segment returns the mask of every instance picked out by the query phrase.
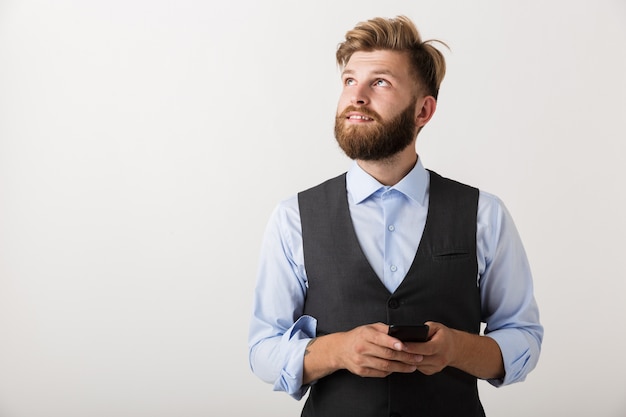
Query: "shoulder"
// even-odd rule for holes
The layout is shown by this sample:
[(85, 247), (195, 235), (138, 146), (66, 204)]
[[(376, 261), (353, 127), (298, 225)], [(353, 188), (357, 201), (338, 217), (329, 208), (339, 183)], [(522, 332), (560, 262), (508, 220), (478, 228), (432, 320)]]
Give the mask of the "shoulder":
[(508, 216), (508, 212), (506, 208), (505, 204), (498, 196), (486, 191), (481, 189), (479, 192), (479, 206), (478, 204), (479, 217), (481, 216), (493, 220), (497, 219), (501, 219), (505, 216)]
[(479, 192), (479, 207), (482, 207), (483, 210), (495, 211), (499, 211), (504, 209), (504, 204), (502, 200), (496, 195), (481, 189)]
[(282, 200), (276, 205), (272, 215), (273, 219), (285, 225), (289, 225), (293, 226), (295, 224), (299, 225), (300, 221), (300, 198), (313, 198), (327, 192), (332, 189), (337, 189), (341, 184), (345, 184), (345, 180), (346, 172), (335, 177), (330, 179), (292, 195)]
[(343, 173), (335, 177), (327, 180), (315, 186), (309, 188), (305, 190), (298, 193), (298, 196), (315, 195), (313, 194), (326, 193), (331, 189), (335, 189), (345, 184), (346, 178), (346, 173)]
[(499, 197), (486, 191), (480, 190), (479, 195), (479, 200), (477, 218), (478, 229), (481, 235), (493, 241), (498, 241), (506, 236), (512, 236), (517, 234), (517, 232), (514, 221), (505, 204)]
[(300, 218), (298, 202), (298, 196), (294, 194), (280, 201), (275, 207), (271, 217), (274, 222), (278, 224), (283, 228), (285, 227), (290, 228), (294, 225), (299, 225), (299, 216)]
[(436, 188), (443, 191), (446, 190), (458, 194), (460, 193), (465, 194), (472, 195), (476, 198), (478, 198), (479, 189), (475, 187), (441, 175), (434, 171), (429, 170), (429, 174), (430, 188), (432, 193), (433, 188), (433, 184), (436, 184)]

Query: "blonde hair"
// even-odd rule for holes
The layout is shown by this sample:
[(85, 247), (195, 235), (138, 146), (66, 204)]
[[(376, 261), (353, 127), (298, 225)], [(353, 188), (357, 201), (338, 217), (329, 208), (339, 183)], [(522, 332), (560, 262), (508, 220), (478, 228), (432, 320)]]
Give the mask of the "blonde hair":
[(445, 59), (441, 52), (431, 44), (435, 42), (447, 47), (444, 42), (437, 40), (430, 40), (422, 41), (419, 33), (413, 22), (405, 16), (399, 16), (389, 19), (380, 17), (359, 23), (345, 34), (345, 41), (339, 44), (336, 54), (337, 63), (341, 68), (345, 67), (353, 53), (359, 51), (388, 50), (407, 52), (419, 84), (425, 89), (427, 94), (437, 98), (440, 85), (445, 75), (446, 68)]

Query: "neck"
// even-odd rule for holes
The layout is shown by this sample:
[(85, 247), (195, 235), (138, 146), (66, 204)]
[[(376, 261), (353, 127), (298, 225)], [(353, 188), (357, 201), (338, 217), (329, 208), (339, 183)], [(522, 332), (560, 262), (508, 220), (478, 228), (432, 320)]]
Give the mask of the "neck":
[(383, 160), (371, 161), (358, 160), (356, 161), (362, 169), (373, 177), (382, 184), (388, 186), (392, 186), (396, 184), (410, 172), (417, 162), (418, 157), (413, 146), (408, 146), (406, 149), (390, 157)]

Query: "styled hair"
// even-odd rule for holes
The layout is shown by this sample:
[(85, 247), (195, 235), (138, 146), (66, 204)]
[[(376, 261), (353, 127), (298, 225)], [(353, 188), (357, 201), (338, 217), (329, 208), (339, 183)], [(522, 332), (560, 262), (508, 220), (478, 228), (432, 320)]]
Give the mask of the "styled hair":
[(343, 69), (353, 54), (358, 51), (390, 50), (408, 53), (409, 57), (419, 85), (425, 89), (427, 94), (437, 98), (440, 85), (445, 75), (446, 68), (445, 59), (441, 52), (431, 44), (436, 42), (446, 47), (448, 46), (443, 42), (438, 40), (429, 40), (423, 41), (414, 23), (405, 16), (398, 16), (394, 18), (375, 18), (358, 24), (346, 33), (344, 42), (339, 44), (336, 54), (337, 63)]

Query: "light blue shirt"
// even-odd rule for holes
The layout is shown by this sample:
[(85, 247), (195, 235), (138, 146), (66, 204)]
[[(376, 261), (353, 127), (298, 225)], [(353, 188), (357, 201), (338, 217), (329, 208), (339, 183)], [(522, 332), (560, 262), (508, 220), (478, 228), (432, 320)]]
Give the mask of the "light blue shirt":
[[(302, 385), (304, 352), (307, 344), (316, 334), (316, 318), (302, 315), (307, 292), (307, 278), (304, 261), (301, 226), (297, 196), (294, 195), (277, 206), (271, 216), (263, 238), (249, 336), (249, 361), (253, 372), (263, 380), (273, 384), (275, 390), (286, 392), (296, 399), (302, 398), (309, 387)], [(477, 222), (477, 253), (478, 269), (477, 284), (480, 288), (483, 322), (487, 324), (483, 332), (498, 343), (503, 355), (505, 374), (503, 379), (488, 381), (496, 387), (523, 380), (535, 366), (539, 357), (543, 335), (538, 308), (534, 298), (531, 272), (521, 240), (510, 215), (501, 201), (496, 197), (481, 190), (479, 196)], [(350, 214), (362, 250), (372, 267), (386, 287), (392, 292), (399, 286), (413, 261), (425, 226), (429, 197), (429, 172), (424, 169), (420, 158), (414, 168), (395, 186), (384, 186), (354, 163), (348, 172), (346, 182)]]

